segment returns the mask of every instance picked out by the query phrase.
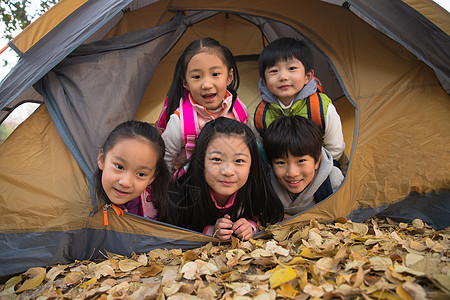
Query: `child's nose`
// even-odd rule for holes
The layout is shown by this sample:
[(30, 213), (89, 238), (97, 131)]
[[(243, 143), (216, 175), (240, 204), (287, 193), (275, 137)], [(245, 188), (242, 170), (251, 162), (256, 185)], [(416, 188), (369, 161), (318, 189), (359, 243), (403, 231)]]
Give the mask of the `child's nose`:
[(230, 176), (234, 174), (234, 170), (233, 166), (229, 163), (224, 163), (221, 170), (222, 174), (226, 176)]
[(281, 70), (279, 73), (279, 80), (282, 81), (283, 81), (288, 79), (288, 74), (285, 70)]
[(292, 165), (288, 165), (287, 172), (287, 176), (292, 177), (293, 177), (297, 176), (299, 172), (298, 173), (298, 168)]
[(210, 89), (212, 86), (212, 81), (210, 79), (206, 78), (205, 78), (202, 83), (202, 89)]
[(119, 180), (119, 184), (124, 187), (131, 187), (132, 185), (132, 174), (130, 174), (126, 172), (121, 176)]

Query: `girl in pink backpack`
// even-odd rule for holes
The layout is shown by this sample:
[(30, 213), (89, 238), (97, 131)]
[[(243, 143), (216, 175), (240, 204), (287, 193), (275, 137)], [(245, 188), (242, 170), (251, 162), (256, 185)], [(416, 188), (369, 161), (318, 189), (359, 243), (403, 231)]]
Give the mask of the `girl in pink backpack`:
[(239, 85), (239, 77), (237, 67), (233, 56), (229, 49), (212, 38), (201, 38), (188, 45), (177, 62), (172, 82), (167, 95), (166, 102), (158, 120), (155, 125), (160, 131), (166, 146), (165, 160), (170, 170), (176, 169), (190, 157), (194, 147), (196, 139), (200, 131), (206, 123), (219, 117), (227, 117), (248, 124), (248, 110), (238, 97), (236, 91)]

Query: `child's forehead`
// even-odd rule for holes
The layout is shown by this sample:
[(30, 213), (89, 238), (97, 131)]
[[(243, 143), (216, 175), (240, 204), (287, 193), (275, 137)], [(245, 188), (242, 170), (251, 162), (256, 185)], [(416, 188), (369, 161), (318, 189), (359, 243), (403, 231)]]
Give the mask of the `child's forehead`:
[[(275, 60), (272, 66), (273, 66), (280, 63), (288, 63), (292, 62), (295, 63), (299, 63), (303, 65), (302, 61), (294, 56), (287, 56), (285, 57), (280, 57)], [(268, 67), (270, 67), (269, 65)]]
[(309, 158), (313, 159), (313, 157), (311, 155), (307, 154), (292, 154), (289, 150), (282, 154), (283, 155), (279, 158), (298, 159), (302, 159)]

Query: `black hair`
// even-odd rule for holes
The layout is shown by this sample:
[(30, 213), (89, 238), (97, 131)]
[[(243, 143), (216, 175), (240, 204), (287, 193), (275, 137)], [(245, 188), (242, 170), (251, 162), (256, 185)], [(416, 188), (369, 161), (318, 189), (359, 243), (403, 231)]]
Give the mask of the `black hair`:
[[(158, 209), (158, 215), (160, 214), (160, 210), (164, 210), (166, 205), (162, 205), (167, 202), (167, 192), (168, 186), (171, 176), (164, 159), (165, 151), (165, 146), (164, 142), (156, 128), (146, 122), (131, 120), (120, 124), (112, 130), (101, 148), (103, 151), (103, 159), (105, 158), (107, 153), (120, 141), (126, 139), (144, 139), (151, 143), (158, 156), (155, 173), (155, 178), (151, 184), (151, 200), (156, 209)], [(102, 185), (102, 179), (103, 171), (98, 167), (94, 175), (95, 186), (95, 190), (98, 196), (103, 199), (106, 203), (111, 203)]]
[(187, 46), (178, 60), (175, 67), (173, 79), (167, 95), (166, 123), (168, 123), (171, 113), (172, 115), (179, 105), (180, 98), (184, 96), (184, 92), (183, 81), (185, 81), (185, 76), (187, 67), (192, 57), (201, 52), (210, 51), (214, 51), (226, 66), (229, 72), (233, 69), (233, 81), (227, 86), (227, 90), (233, 95), (231, 108), (232, 108), (237, 97), (237, 90), (239, 86), (239, 76), (237, 66), (234, 57), (231, 52), (226, 46), (222, 45), (213, 38), (208, 37), (193, 41)]
[(314, 122), (306, 118), (296, 115), (292, 116), (281, 116), (275, 119), (269, 126), (265, 132), (263, 139), (263, 147), (267, 156), (269, 163), (272, 163), (274, 159), (280, 158), (288, 155), (289, 153), (295, 156), (302, 156), (309, 155), (314, 158), (315, 163), (319, 160), (322, 147), (322, 133), (320, 127)]
[(242, 137), (249, 149), (251, 156), (251, 164), (247, 181), (237, 193), (230, 217), (232, 221), (236, 221), (240, 218), (257, 219), (263, 225), (269, 223), (273, 224), (283, 219), (284, 209), (267, 178), (258, 149), (255, 137), (250, 128), (243, 123), (228, 118), (220, 117), (207, 123), (202, 130), (199, 135), (185, 174), (177, 179), (170, 195), (173, 202), (174, 210), (172, 217), (168, 222), (187, 228), (201, 232), (205, 226), (215, 224), (217, 219), (223, 216), (216, 207), (210, 195), (210, 189), (205, 180), (205, 156), (208, 145), (212, 140), (221, 135)]
[(313, 69), (313, 59), (311, 50), (305, 42), (297, 39), (291, 38), (281, 38), (271, 42), (268, 46), (264, 48), (259, 57), (259, 71), (261, 79), (265, 80), (265, 73), (266, 69), (274, 66), (277, 62), (281, 61), (285, 61), (289, 59), (294, 58), (298, 59), (303, 65), (305, 69), (305, 74)]

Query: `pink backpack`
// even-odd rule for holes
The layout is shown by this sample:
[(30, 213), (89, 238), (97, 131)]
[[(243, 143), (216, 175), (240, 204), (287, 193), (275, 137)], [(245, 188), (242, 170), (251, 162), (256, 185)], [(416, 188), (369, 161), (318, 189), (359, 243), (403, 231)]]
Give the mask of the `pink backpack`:
[[(182, 125), (181, 128), (181, 133), (184, 138), (187, 159), (190, 157), (195, 146), (196, 139), (199, 133), (196, 129), (197, 115), (194, 110), (190, 100), (189, 102), (189, 93), (186, 89), (183, 97), (180, 101), (180, 121)], [(248, 115), (245, 108), (243, 103), (237, 98), (233, 106), (233, 113), (236, 118), (241, 122), (246, 124), (248, 120)], [(161, 135), (166, 128), (167, 124), (166, 122), (167, 110), (167, 97), (165, 103), (163, 107), (159, 117), (155, 124), (156, 127), (159, 131)]]

